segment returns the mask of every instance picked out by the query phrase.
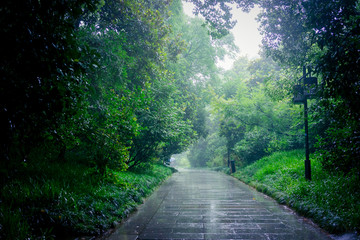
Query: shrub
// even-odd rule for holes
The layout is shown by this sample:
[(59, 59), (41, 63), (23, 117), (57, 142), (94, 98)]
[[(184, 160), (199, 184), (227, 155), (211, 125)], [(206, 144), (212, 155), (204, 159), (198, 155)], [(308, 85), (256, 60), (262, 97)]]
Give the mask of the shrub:
[(40, 237), (46, 239), (69, 235), (98, 235), (112, 226), (114, 222), (119, 221), (135, 209), (136, 205), (142, 202), (142, 198), (148, 195), (168, 176), (172, 173), (172, 169), (159, 165), (153, 165), (152, 170), (145, 173), (124, 172), (108, 169), (102, 174), (94, 168), (90, 168), (84, 165), (67, 163), (41, 163), (30, 164), (22, 169), (13, 179), (3, 185), (0, 190), (1, 205), (0, 210), (0, 239), (23, 239)]
[(333, 233), (360, 230), (360, 205), (359, 207), (360, 195), (359, 181), (356, 174), (330, 173), (325, 170), (321, 164), (320, 159), (312, 157), (312, 181), (305, 180), (304, 175), (304, 150), (296, 150), (287, 152), (277, 152), (267, 157), (262, 158), (252, 164), (238, 170), (234, 176), (245, 182), (253, 186), (258, 190), (263, 192), (271, 196), (279, 202), (286, 204), (293, 208), (305, 216), (310, 217), (322, 227)]

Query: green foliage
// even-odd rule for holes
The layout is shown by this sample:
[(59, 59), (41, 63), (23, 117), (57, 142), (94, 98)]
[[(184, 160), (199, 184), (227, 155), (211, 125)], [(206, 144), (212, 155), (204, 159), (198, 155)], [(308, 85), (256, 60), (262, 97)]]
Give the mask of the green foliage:
[(190, 149), (188, 156), (188, 159), (192, 167), (205, 167), (207, 162), (211, 159), (210, 158), (209, 154), (207, 154), (209, 150), (208, 143), (204, 138), (200, 138)]
[(0, 210), (1, 220), (0, 219), (1, 228), (0, 235), (2, 239), (20, 239), (40, 237), (48, 239), (67, 235), (97, 235), (111, 227), (114, 221), (118, 222), (132, 212), (137, 204), (141, 203), (142, 199), (147, 196), (168, 176), (172, 173), (171, 169), (160, 165), (154, 165), (145, 172), (139, 173), (114, 171), (108, 168), (102, 173), (95, 167), (91, 169), (83, 165), (57, 163), (47, 164), (40, 162), (26, 166), (18, 174), (23, 177), (16, 180), (10, 181), (0, 189), (2, 202)]
[(221, 131), (219, 130), (220, 124), (217, 118), (214, 118), (210, 113), (210, 116), (206, 118), (206, 123), (205, 123), (209, 130), (205, 138), (201, 138), (196, 142), (194, 142), (189, 149), (187, 153), (187, 157), (192, 167), (217, 167), (226, 165), (227, 159), (226, 139), (218, 133)]
[(178, 94), (174, 83), (165, 78), (161, 79), (163, 80), (152, 85), (151, 90), (148, 95), (148, 98), (153, 99), (148, 104), (146, 109), (139, 109), (137, 112), (138, 121), (142, 127), (139, 135), (135, 137), (131, 146), (130, 157), (128, 162), (131, 166), (135, 166), (143, 162), (158, 158), (163, 161), (170, 158), (171, 154), (182, 152), (189, 143), (194, 133), (191, 127), (191, 123), (184, 117), (184, 113), (176, 102), (177, 97), (176, 94)]
[(255, 187), (259, 190), (273, 197), (281, 203), (286, 204), (293, 208), (300, 213), (315, 220), (321, 226), (334, 233), (359, 230), (360, 222), (359, 208), (358, 204), (360, 197), (359, 181), (356, 175), (352, 174), (347, 175), (330, 173), (323, 168), (320, 159), (316, 158), (311, 158), (312, 170), (312, 181), (307, 181), (304, 177), (304, 150), (298, 150), (287, 152), (277, 152), (267, 157), (265, 157), (244, 168), (238, 169), (234, 176)]
[[(283, 98), (292, 94), (292, 88), (299, 76), (299, 70), (302, 66), (311, 65), (320, 82), (317, 96), (321, 98), (317, 104), (322, 108), (318, 115), (318, 122), (323, 121), (329, 125), (322, 125), (322, 129), (314, 129), (319, 135), (319, 152), (328, 152), (323, 162), (334, 171), (339, 170), (346, 173), (351, 169), (359, 174), (360, 170), (358, 157), (359, 143), (358, 138), (359, 124), (352, 124), (359, 121), (360, 112), (359, 81), (360, 68), (358, 62), (360, 52), (353, 49), (359, 49), (360, 43), (359, 25), (360, 19), (360, 5), (358, 0), (323, 1), (313, 0), (290, 1), (278, 0), (273, 1), (237, 0), (206, 1), (192, 0), (196, 7), (195, 12), (204, 16), (209, 26), (213, 27), (212, 32), (216, 35), (227, 34), (228, 30), (233, 27), (229, 4), (234, 3), (246, 10), (257, 4), (263, 10), (258, 17), (263, 38), (263, 54), (280, 64), (286, 74), (275, 81), (267, 82), (272, 98)], [(341, 134), (334, 132), (334, 128), (346, 126), (342, 131), (347, 131), (346, 140), (344, 141)], [(348, 160), (355, 156), (356, 160)], [(343, 166), (350, 164), (348, 168)], [(331, 143), (332, 139), (336, 144)]]
[[(90, 153), (90, 156), (100, 156), (95, 159), (97, 166), (103, 169), (107, 166), (123, 168), (132, 167), (146, 161), (160, 158), (158, 149), (164, 141), (169, 140), (164, 137), (157, 137), (163, 132), (173, 132), (169, 125), (159, 124), (155, 121), (148, 121), (150, 116), (157, 117), (157, 111), (161, 112), (159, 108), (153, 107), (156, 101), (163, 103), (162, 107), (166, 108), (165, 104), (169, 104), (174, 91), (173, 87), (165, 90), (170, 94), (163, 94), (164, 89), (157, 87), (171, 82), (171, 76), (163, 66), (166, 56), (164, 47), (167, 43), (169, 30), (163, 19), (166, 15), (166, 4), (160, 6), (153, 1), (137, 2), (125, 1), (121, 2), (113, 1), (108, 1), (94, 14), (90, 14), (84, 17), (84, 40), (100, 54), (100, 62), (102, 67), (89, 72), (93, 91), (89, 97), (89, 112), (92, 117), (90, 129), (86, 132), (85, 140), (91, 134), (92, 138), (85, 142), (84, 147), (89, 144), (96, 153)], [(177, 122), (164, 113), (161, 117), (163, 121), (172, 122)], [(175, 144), (182, 144), (183, 139), (178, 137)], [(127, 9), (127, 14), (119, 12), (119, 9)], [(152, 129), (151, 133), (146, 130)], [(150, 146), (145, 143), (147, 140)]]
[(234, 68), (224, 73), (220, 82), (208, 91), (211, 101), (209, 109), (210, 116), (206, 123), (210, 128), (209, 134), (191, 147), (188, 157), (193, 166), (205, 166), (205, 162), (210, 167), (229, 165), (229, 160), (233, 160), (240, 166), (254, 162), (264, 156), (276, 151), (300, 148), (303, 144), (303, 130), (301, 109), (291, 104), (285, 90), (281, 90), (284, 86), (276, 82), (278, 78), (286, 74), (282, 71), (274, 71), (280, 68), (271, 59), (260, 59), (252, 62), (243, 57), (234, 62)]
[(187, 153), (187, 157), (192, 167), (214, 167), (225, 166), (227, 161), (227, 152), (225, 139), (215, 132), (208, 135), (207, 139), (201, 138), (196, 142), (189, 148), (189, 152)]
[[(360, 44), (359, 31), (360, 13), (359, 1), (355, 0), (347, 1), (327, 1), (321, 2), (313, 0), (296, 2), (290, 1), (275, 1), (271, 2), (260, 1), (260, 6), (266, 10), (260, 15), (260, 19), (264, 36), (263, 44), (266, 53), (286, 66), (295, 69), (305, 65), (312, 65), (321, 82), (318, 95), (319, 99), (317, 111), (318, 122), (323, 121), (318, 126), (319, 139), (318, 150), (319, 154), (323, 154), (323, 161), (327, 168), (333, 171), (341, 171), (346, 173), (352, 170), (360, 174), (360, 167), (358, 158), (359, 152), (359, 144), (358, 140), (359, 125), (354, 123), (359, 121), (360, 112), (359, 103), (359, 86), (358, 81), (360, 72), (359, 65), (356, 61), (360, 58), (359, 51), (352, 51), (359, 48)], [(346, 132), (345, 137), (340, 132)], [(334, 129), (342, 128), (338, 131)]]
[(274, 80), (268, 76), (275, 73), (273, 71), (274, 63), (270, 61), (260, 60), (250, 63), (245, 64), (244, 59), (236, 64), (234, 68), (227, 73), (224, 82), (214, 95), (212, 106), (215, 115), (219, 118), (220, 124), (220, 135), (225, 137), (229, 156), (240, 165), (251, 163), (272, 152), (280, 150), (285, 150), (298, 148), (302, 145), (301, 140), (301, 127), (298, 123), (301, 116), (298, 108), (284, 100), (280, 100), (275, 94), (277, 90), (273, 91), (272, 87), (269, 83)]
[(244, 11), (248, 11), (253, 6), (256, 1), (248, 0), (241, 0), (235, 1), (231, 0), (211, 0), (205, 1), (195, 0), (191, 0), (195, 6), (195, 11), (194, 9), (195, 14), (202, 14), (205, 18), (207, 22), (206, 26), (211, 36), (215, 38), (220, 38), (229, 33), (229, 30), (234, 27), (236, 22), (231, 19), (232, 15), (230, 11), (232, 8), (228, 4), (236, 2), (238, 7), (241, 7)]
[(98, 2), (82, 0), (69, 2), (59, 1), (42, 2), (29, 0), (19, 2), (5, 2), (1, 4), (0, 12), (1, 18), (1, 34), (5, 37), (0, 51), (1, 63), (0, 74), (2, 78), (0, 87), (1, 95), (0, 119), (2, 136), (1, 141), (0, 156), (2, 164), (1, 168), (7, 168), (13, 165), (17, 166), (20, 162), (27, 158), (32, 148), (37, 146), (49, 135), (56, 134), (58, 126), (75, 114), (83, 95), (82, 86), (87, 84), (84, 74), (89, 62), (80, 62), (81, 57), (88, 53), (87, 49), (78, 48), (78, 42), (75, 36), (78, 20), (85, 10), (94, 11)]
[(191, 166), (189, 160), (188, 160), (186, 152), (182, 152), (184, 153), (172, 155), (172, 160), (171, 165), (175, 167), (176, 169), (181, 168), (190, 168)]
[(30, 229), (29, 225), (25, 220), (24, 222), (23, 216), (19, 210), (11, 210), (13, 209), (7, 207), (1, 206), (0, 209), (0, 215), (2, 220), (1, 223), (2, 229), (6, 229), (7, 233), (5, 234), (1, 234), (3, 239), (9, 240), (12, 239), (25, 239), (30, 236), (29, 235)]
[[(319, 135), (317, 145), (317, 155), (321, 160), (325, 168), (332, 172), (340, 171), (346, 174), (351, 173), (355, 173), (360, 177), (360, 159), (359, 155), (360, 151), (359, 142), (358, 122), (348, 118), (346, 114), (342, 115), (345, 119), (341, 121), (337, 122), (332, 122), (328, 123), (326, 130), (323, 134)], [(339, 112), (347, 111), (343, 106), (342, 102), (335, 102), (333, 105), (334, 111), (341, 111)]]
[[(36, 1), (24, 1), (24, 9), (12, 3), (6, 3), (1, 9), (3, 18), (2, 27), (9, 48), (2, 48), (2, 71), (4, 78), (1, 86), (2, 108), (1, 121), (5, 136), (1, 145), (1, 159), (2, 179), (6, 179), (25, 162), (37, 160), (42, 158), (47, 161), (66, 161), (68, 156), (78, 156), (90, 166), (96, 166), (102, 173), (108, 168), (124, 170), (143, 161), (160, 161), (167, 158), (172, 154), (183, 150), (194, 136), (194, 124), (201, 132), (201, 115), (194, 111), (188, 115), (186, 106), (197, 106), (187, 101), (194, 97), (194, 93), (180, 87), (180, 83), (168, 69), (168, 62), (175, 60), (184, 48), (181, 41), (177, 36), (171, 35), (171, 27), (168, 22), (170, 2), (154, 1), (103, 1), (99, 3), (86, 1), (41, 3)], [(190, 78), (183, 78), (181, 82), (189, 85)], [(13, 49), (17, 52), (13, 54), (8, 49)]]
[[(84, 233), (100, 233), (117, 217), (125, 216), (147, 191), (146, 187), (158, 183), (152, 173), (143, 179), (134, 173), (151, 168), (153, 163), (167, 161), (172, 154), (182, 152), (193, 143), (187, 158), (192, 166), (221, 168), (231, 159), (241, 166), (255, 162), (246, 172), (260, 167), (255, 161), (273, 152), (299, 148), (303, 142), (301, 109), (289, 103), (293, 86), (301, 71), (299, 65), (312, 64), (322, 82), (317, 100), (310, 101), (310, 137), (312, 144), (317, 134), (317, 158), (314, 165), (319, 177), (312, 185), (303, 181), (299, 166), (281, 158), (270, 166), (266, 159), (257, 161), (267, 167), (253, 174), (259, 188), (269, 192), (280, 191), (275, 195), (317, 219), (325, 213), (324, 226), (333, 226), (334, 230), (353, 229), (359, 218), (357, 214), (351, 215), (344, 205), (341, 211), (337, 207), (339, 183), (346, 184), (355, 189), (355, 176), (360, 176), (359, 117), (359, 51), (353, 51), (359, 48), (359, 2), (355, 0), (343, 1), (295, 1), (211, 0), (207, 1), (191, 0), (195, 5), (195, 12), (203, 15), (206, 19), (189, 18), (182, 12), (181, 1), (144, 0), (104, 1), (41, 1), (25, 0), (20, 3), (5, 2), (0, 9), (0, 27), (4, 40), (1, 50), (0, 119), (2, 136), (0, 144), (1, 204), (1, 229), (9, 229), (9, 233), (0, 236), (8, 239), (38, 236), (49, 238), (63, 229)], [(262, 25), (264, 53), (279, 63), (265, 57), (251, 62), (244, 57), (235, 61), (233, 69), (220, 75), (215, 61), (237, 52), (232, 35), (225, 36), (235, 23), (231, 19), (229, 2), (247, 10), (257, 3), (265, 10), (258, 16)], [(357, 191), (343, 202), (350, 205), (359, 196)], [(329, 202), (325, 202), (322, 189), (331, 192)], [(329, 191), (327, 181), (337, 186), (334, 192)], [(308, 192), (313, 193), (319, 203), (314, 203), (308, 196)], [(350, 216), (352, 223), (341, 224), (345, 216)], [(322, 169), (333, 171), (334, 177), (329, 177)], [(261, 181), (274, 182), (268, 187)], [(159, 180), (167, 174), (158, 172)], [(280, 163), (290, 164), (285, 169)], [(130, 167), (134, 172), (123, 172)]]
[[(218, 135), (214, 130), (218, 128), (213, 124), (214, 128), (210, 127), (208, 106), (210, 97), (206, 89), (210, 86), (216, 88), (219, 81), (218, 73), (219, 71), (216, 66), (216, 60), (221, 59), (226, 55), (231, 55), (238, 51), (231, 35), (225, 38), (218, 39), (208, 35), (208, 29), (204, 25), (204, 21), (199, 18), (188, 18), (182, 11), (181, 1), (178, 0), (173, 2), (171, 9), (174, 14), (169, 20), (169, 23), (173, 25), (174, 35), (183, 41), (184, 45), (184, 51), (179, 54), (176, 62), (168, 62), (166, 66), (174, 73), (175, 85), (186, 94), (178, 97), (177, 102), (185, 111), (184, 118), (190, 120), (196, 133), (192, 140), (188, 143), (193, 143), (188, 154), (188, 159), (192, 166), (200, 167), (204, 167), (208, 161), (212, 159), (216, 155), (221, 159), (219, 152), (216, 154), (214, 149), (223, 144)], [(208, 137), (211, 139), (209, 143)]]

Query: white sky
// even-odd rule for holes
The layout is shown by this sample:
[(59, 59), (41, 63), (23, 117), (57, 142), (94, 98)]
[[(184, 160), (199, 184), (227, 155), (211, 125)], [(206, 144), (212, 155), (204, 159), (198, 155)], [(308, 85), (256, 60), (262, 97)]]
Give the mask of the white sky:
[[(255, 19), (260, 11), (260, 10), (257, 6), (249, 12), (251, 13), (244, 13), (234, 5), (232, 11), (233, 19), (237, 20), (237, 24), (235, 26), (231, 31), (233, 33), (235, 40), (235, 44), (239, 47), (240, 51), (240, 56), (246, 55), (250, 59), (259, 58), (259, 53), (261, 41), (261, 36), (258, 30), (259, 24)], [(184, 2), (183, 0), (183, 5), (184, 11), (188, 16), (194, 16), (192, 13), (193, 6), (192, 3)], [(224, 63), (219, 61), (218, 66), (222, 67), (225, 69), (231, 69), (233, 60), (229, 59), (225, 59)]]

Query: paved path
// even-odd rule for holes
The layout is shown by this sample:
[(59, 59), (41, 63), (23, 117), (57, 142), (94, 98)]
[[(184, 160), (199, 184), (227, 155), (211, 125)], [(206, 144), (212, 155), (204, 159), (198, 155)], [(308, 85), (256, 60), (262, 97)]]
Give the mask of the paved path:
[(162, 185), (139, 209), (135, 214), (126, 221), (110, 236), (108, 240), (137, 239), (253, 239), (260, 240), (264, 239), (291, 240), (324, 240), (329, 238), (311, 225), (305, 220), (296, 216), (293, 212), (278, 204), (273, 200), (254, 190), (237, 180), (224, 174), (202, 170), (185, 170), (175, 174)]

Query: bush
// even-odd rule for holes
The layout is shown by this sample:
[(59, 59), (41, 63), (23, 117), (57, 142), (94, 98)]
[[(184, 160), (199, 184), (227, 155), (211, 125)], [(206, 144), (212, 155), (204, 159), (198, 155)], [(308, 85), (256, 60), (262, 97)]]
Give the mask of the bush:
[(360, 195), (359, 181), (356, 175), (338, 173), (336, 174), (325, 171), (319, 159), (312, 157), (311, 161), (312, 167), (312, 181), (305, 180), (304, 175), (304, 150), (297, 150), (287, 152), (277, 152), (267, 157), (265, 157), (244, 168), (238, 169), (234, 176), (243, 181), (253, 186), (258, 190), (270, 195), (280, 203), (286, 204), (293, 208), (301, 214), (310, 217), (322, 227), (333, 233), (337, 233), (349, 231), (360, 231)]
[(0, 239), (23, 239), (40, 237), (46, 239), (69, 235), (98, 235), (112, 226), (113, 223), (119, 221), (133, 211), (137, 204), (142, 203), (142, 198), (148, 195), (168, 176), (172, 173), (172, 169), (159, 165), (154, 165), (151, 170), (145, 173), (123, 172), (108, 169), (102, 174), (95, 168), (90, 168), (83, 165), (67, 163), (39, 163), (25, 166), (9, 181), (2, 186), (0, 192), (1, 205), (0, 210)]

